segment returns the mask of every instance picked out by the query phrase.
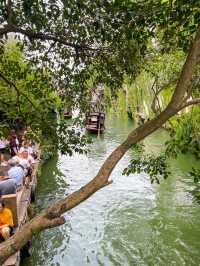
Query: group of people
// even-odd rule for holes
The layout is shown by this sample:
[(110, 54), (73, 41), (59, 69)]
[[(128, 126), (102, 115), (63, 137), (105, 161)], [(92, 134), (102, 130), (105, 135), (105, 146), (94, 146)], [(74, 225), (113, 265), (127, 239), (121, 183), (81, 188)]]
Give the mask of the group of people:
[(2, 198), (3, 195), (14, 194), (18, 191), (24, 186), (28, 187), (31, 181), (31, 175), (32, 171), (37, 155), (34, 143), (30, 140), (26, 139), (21, 133), (20, 139), (14, 130), (11, 130), (10, 135), (7, 140), (0, 140), (0, 240), (3, 239), (3, 240), (7, 239), (10, 235), (14, 226), (13, 221), (13, 215), (11, 210), (6, 207), (4, 202)]

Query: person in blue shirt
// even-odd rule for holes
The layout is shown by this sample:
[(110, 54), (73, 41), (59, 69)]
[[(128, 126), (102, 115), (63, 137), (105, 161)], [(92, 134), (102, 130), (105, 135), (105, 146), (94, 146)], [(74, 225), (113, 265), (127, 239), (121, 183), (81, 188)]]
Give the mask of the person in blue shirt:
[(10, 160), (9, 163), (11, 167), (9, 171), (8, 172), (8, 176), (9, 178), (14, 180), (17, 186), (17, 187), (22, 185), (23, 184), (24, 176), (24, 170), (22, 166), (18, 164), (15, 160)]

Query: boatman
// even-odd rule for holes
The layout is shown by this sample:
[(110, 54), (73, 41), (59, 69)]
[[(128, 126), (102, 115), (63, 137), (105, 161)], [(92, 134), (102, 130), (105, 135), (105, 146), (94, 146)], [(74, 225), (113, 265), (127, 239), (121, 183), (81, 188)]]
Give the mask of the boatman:
[(3, 237), (4, 240), (7, 240), (9, 238), (14, 225), (13, 220), (13, 216), (11, 210), (5, 207), (5, 203), (0, 198), (0, 236)]

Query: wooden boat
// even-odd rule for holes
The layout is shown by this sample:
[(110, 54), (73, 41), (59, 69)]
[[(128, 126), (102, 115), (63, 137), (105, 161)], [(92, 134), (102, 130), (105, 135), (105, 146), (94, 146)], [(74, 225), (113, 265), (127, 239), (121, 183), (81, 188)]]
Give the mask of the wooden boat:
[(64, 114), (64, 118), (72, 118), (72, 111), (65, 111)]
[(103, 112), (92, 112), (94, 113), (90, 113), (86, 118), (86, 128), (89, 132), (99, 134), (99, 133), (103, 133), (105, 129), (105, 113)]
[[(18, 231), (21, 226), (27, 222), (28, 218), (28, 208), (31, 202), (35, 201), (35, 191), (37, 183), (37, 173), (39, 165), (39, 160), (37, 160), (34, 164), (33, 170), (31, 176), (31, 181), (29, 185), (28, 186), (24, 186), (15, 194), (3, 195), (2, 197), (5, 203), (6, 207), (7, 207), (11, 210), (13, 214), (14, 226), (14, 233)], [(18, 251), (7, 259), (3, 265), (4, 266), (18, 266), (20, 265), (21, 255), (21, 251)]]

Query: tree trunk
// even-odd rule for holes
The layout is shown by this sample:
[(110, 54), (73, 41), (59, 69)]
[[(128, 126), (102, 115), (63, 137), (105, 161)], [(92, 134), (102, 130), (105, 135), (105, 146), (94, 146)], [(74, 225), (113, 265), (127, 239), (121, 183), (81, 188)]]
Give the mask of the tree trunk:
[(200, 51), (200, 30), (198, 29), (196, 37), (192, 44), (185, 63), (182, 69), (178, 82), (171, 100), (166, 109), (155, 118), (134, 130), (130, 133), (125, 141), (113, 151), (103, 164), (96, 176), (96, 177), (87, 184), (64, 199), (54, 204), (49, 208), (40, 213), (40, 214), (27, 223), (12, 237), (0, 245), (0, 265), (11, 255), (23, 247), (32, 236), (45, 229), (63, 224), (65, 221), (61, 215), (65, 212), (73, 208), (88, 198), (97, 191), (113, 181), (109, 181), (109, 177), (115, 166), (132, 145), (143, 139), (159, 128), (171, 117), (177, 113), (185, 102), (184, 96), (190, 88), (191, 90), (193, 70), (199, 61)]

